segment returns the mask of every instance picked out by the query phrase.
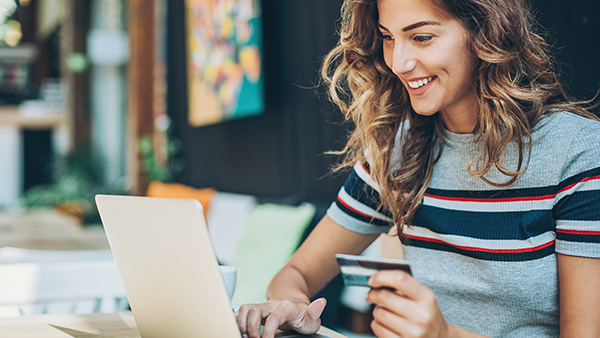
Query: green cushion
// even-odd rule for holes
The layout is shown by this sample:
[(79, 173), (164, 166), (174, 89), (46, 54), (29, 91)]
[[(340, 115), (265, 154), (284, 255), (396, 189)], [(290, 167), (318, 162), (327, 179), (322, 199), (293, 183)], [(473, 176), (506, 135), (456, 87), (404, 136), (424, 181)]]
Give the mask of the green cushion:
[(235, 292), (231, 304), (238, 305), (253, 303), (261, 303), (266, 301), (266, 291), (269, 283), (276, 274), (287, 262), (296, 249), (306, 228), (310, 223), (315, 213), (315, 207), (309, 203), (298, 206), (293, 206), (270, 204), (257, 205), (250, 215), (242, 230), (241, 236), (231, 265), (237, 268), (237, 279)]

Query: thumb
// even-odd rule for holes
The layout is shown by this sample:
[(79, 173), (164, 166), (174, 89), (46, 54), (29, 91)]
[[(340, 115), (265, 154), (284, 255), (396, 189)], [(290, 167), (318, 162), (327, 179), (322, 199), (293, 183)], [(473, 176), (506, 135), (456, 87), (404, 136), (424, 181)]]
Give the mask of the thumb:
[(325, 298), (320, 298), (310, 303), (306, 311), (308, 317), (312, 320), (318, 320), (323, 312), (327, 302)]

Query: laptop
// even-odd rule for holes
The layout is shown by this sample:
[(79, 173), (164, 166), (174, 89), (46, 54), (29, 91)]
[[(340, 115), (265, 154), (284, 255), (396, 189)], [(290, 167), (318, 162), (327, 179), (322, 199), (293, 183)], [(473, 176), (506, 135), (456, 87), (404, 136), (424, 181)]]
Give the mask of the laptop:
[[(208, 229), (201, 204), (197, 200), (105, 195), (96, 195), (96, 204), (132, 310), (141, 338), (161, 338), (168, 337), (189, 338), (208, 337), (239, 338), (240, 335), (227, 291), (220, 272), (217, 259), (208, 233)], [(343, 337), (335, 332), (324, 328), (312, 337)], [(276, 337), (301, 337), (292, 333), (279, 333)]]

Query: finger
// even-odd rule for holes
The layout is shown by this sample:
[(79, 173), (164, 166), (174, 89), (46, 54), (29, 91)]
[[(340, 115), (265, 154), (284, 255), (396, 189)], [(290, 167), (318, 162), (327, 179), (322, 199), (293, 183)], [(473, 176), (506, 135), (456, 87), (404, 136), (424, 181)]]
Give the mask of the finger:
[[(276, 309), (270, 313), (265, 322), (265, 326), (263, 330), (263, 338), (271, 338), (281, 326), (287, 323), (289, 327), (299, 332), (303, 333), (304, 327), (302, 323), (302, 318), (305, 318), (308, 306), (298, 304), (287, 300), (282, 302), (279, 302)], [(316, 328), (315, 330), (310, 333), (316, 332)]]
[(417, 311), (420, 311), (418, 304), (413, 300), (408, 299), (391, 289), (382, 288), (380, 289), (370, 289), (366, 296), (366, 301), (377, 306), (384, 307), (400, 316), (408, 318), (412, 314)]
[(249, 307), (254, 305), (242, 305), (236, 313), (237, 313), (237, 322), (239, 331), (243, 334), (247, 333), (247, 316)]
[(381, 338), (394, 338), (403, 337), (398, 334), (394, 332), (390, 329), (377, 320), (373, 320), (371, 323), (371, 329), (376, 337)]
[(262, 338), (273, 338), (280, 326), (284, 324), (287, 320), (288, 315), (286, 310), (281, 307), (279, 307), (269, 315), (266, 319), (264, 323)]
[(247, 333), (250, 338), (260, 338), (260, 329), (262, 320), (268, 313), (263, 316), (263, 312), (259, 306), (254, 306), (248, 311), (247, 320)]
[(311, 303), (308, 307), (306, 313), (307, 311), (307, 316), (312, 320), (319, 320), (322, 313), (327, 303), (326, 299), (324, 298), (319, 298)]
[(299, 322), (292, 323), (292, 327), (298, 332), (304, 334), (313, 334), (319, 330), (321, 323), (320, 317), (327, 303), (325, 298), (319, 298), (311, 303), (307, 308), (304, 314)]
[[(394, 334), (394, 337), (400, 336), (401, 337), (419, 337), (419, 333), (416, 330), (415, 326), (409, 320), (404, 317), (399, 316), (393, 312), (388, 309), (383, 307), (377, 306), (373, 311), (373, 324), (381, 326), (386, 330)], [(378, 334), (377, 337), (381, 337)]]
[(295, 312), (295, 304), (289, 301), (284, 301), (279, 303), (276, 309), (271, 312), (267, 318), (264, 324), (263, 333), (263, 338), (272, 338), (275, 334), (279, 327), (285, 323), (293, 317)]
[(372, 288), (390, 288), (396, 290), (409, 299), (418, 300), (429, 294), (430, 290), (419, 282), (409, 274), (407, 272), (400, 270), (383, 270), (376, 273), (370, 278), (369, 283)]

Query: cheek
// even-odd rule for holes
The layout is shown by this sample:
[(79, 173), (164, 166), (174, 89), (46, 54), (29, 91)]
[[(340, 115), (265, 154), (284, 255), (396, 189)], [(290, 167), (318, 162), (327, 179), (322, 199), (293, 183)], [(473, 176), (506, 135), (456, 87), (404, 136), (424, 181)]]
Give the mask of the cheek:
[(466, 81), (472, 80), (475, 71), (475, 67), (477, 63), (477, 57), (471, 52), (466, 43), (466, 41), (462, 41), (458, 40), (460, 41), (454, 44), (453, 48), (448, 48), (451, 52), (447, 55), (453, 55), (455, 56), (450, 63), (450, 69), (453, 69), (456, 75)]
[(457, 79), (464, 83), (465, 85), (472, 84), (474, 79), (475, 65), (475, 61), (471, 54), (465, 54), (463, 58), (458, 62), (454, 65), (453, 69), (455, 69), (455, 74), (457, 75)]
[(384, 61), (388, 68), (392, 71), (393, 71), (393, 53), (390, 48), (384, 46), (382, 49), (382, 50)]

